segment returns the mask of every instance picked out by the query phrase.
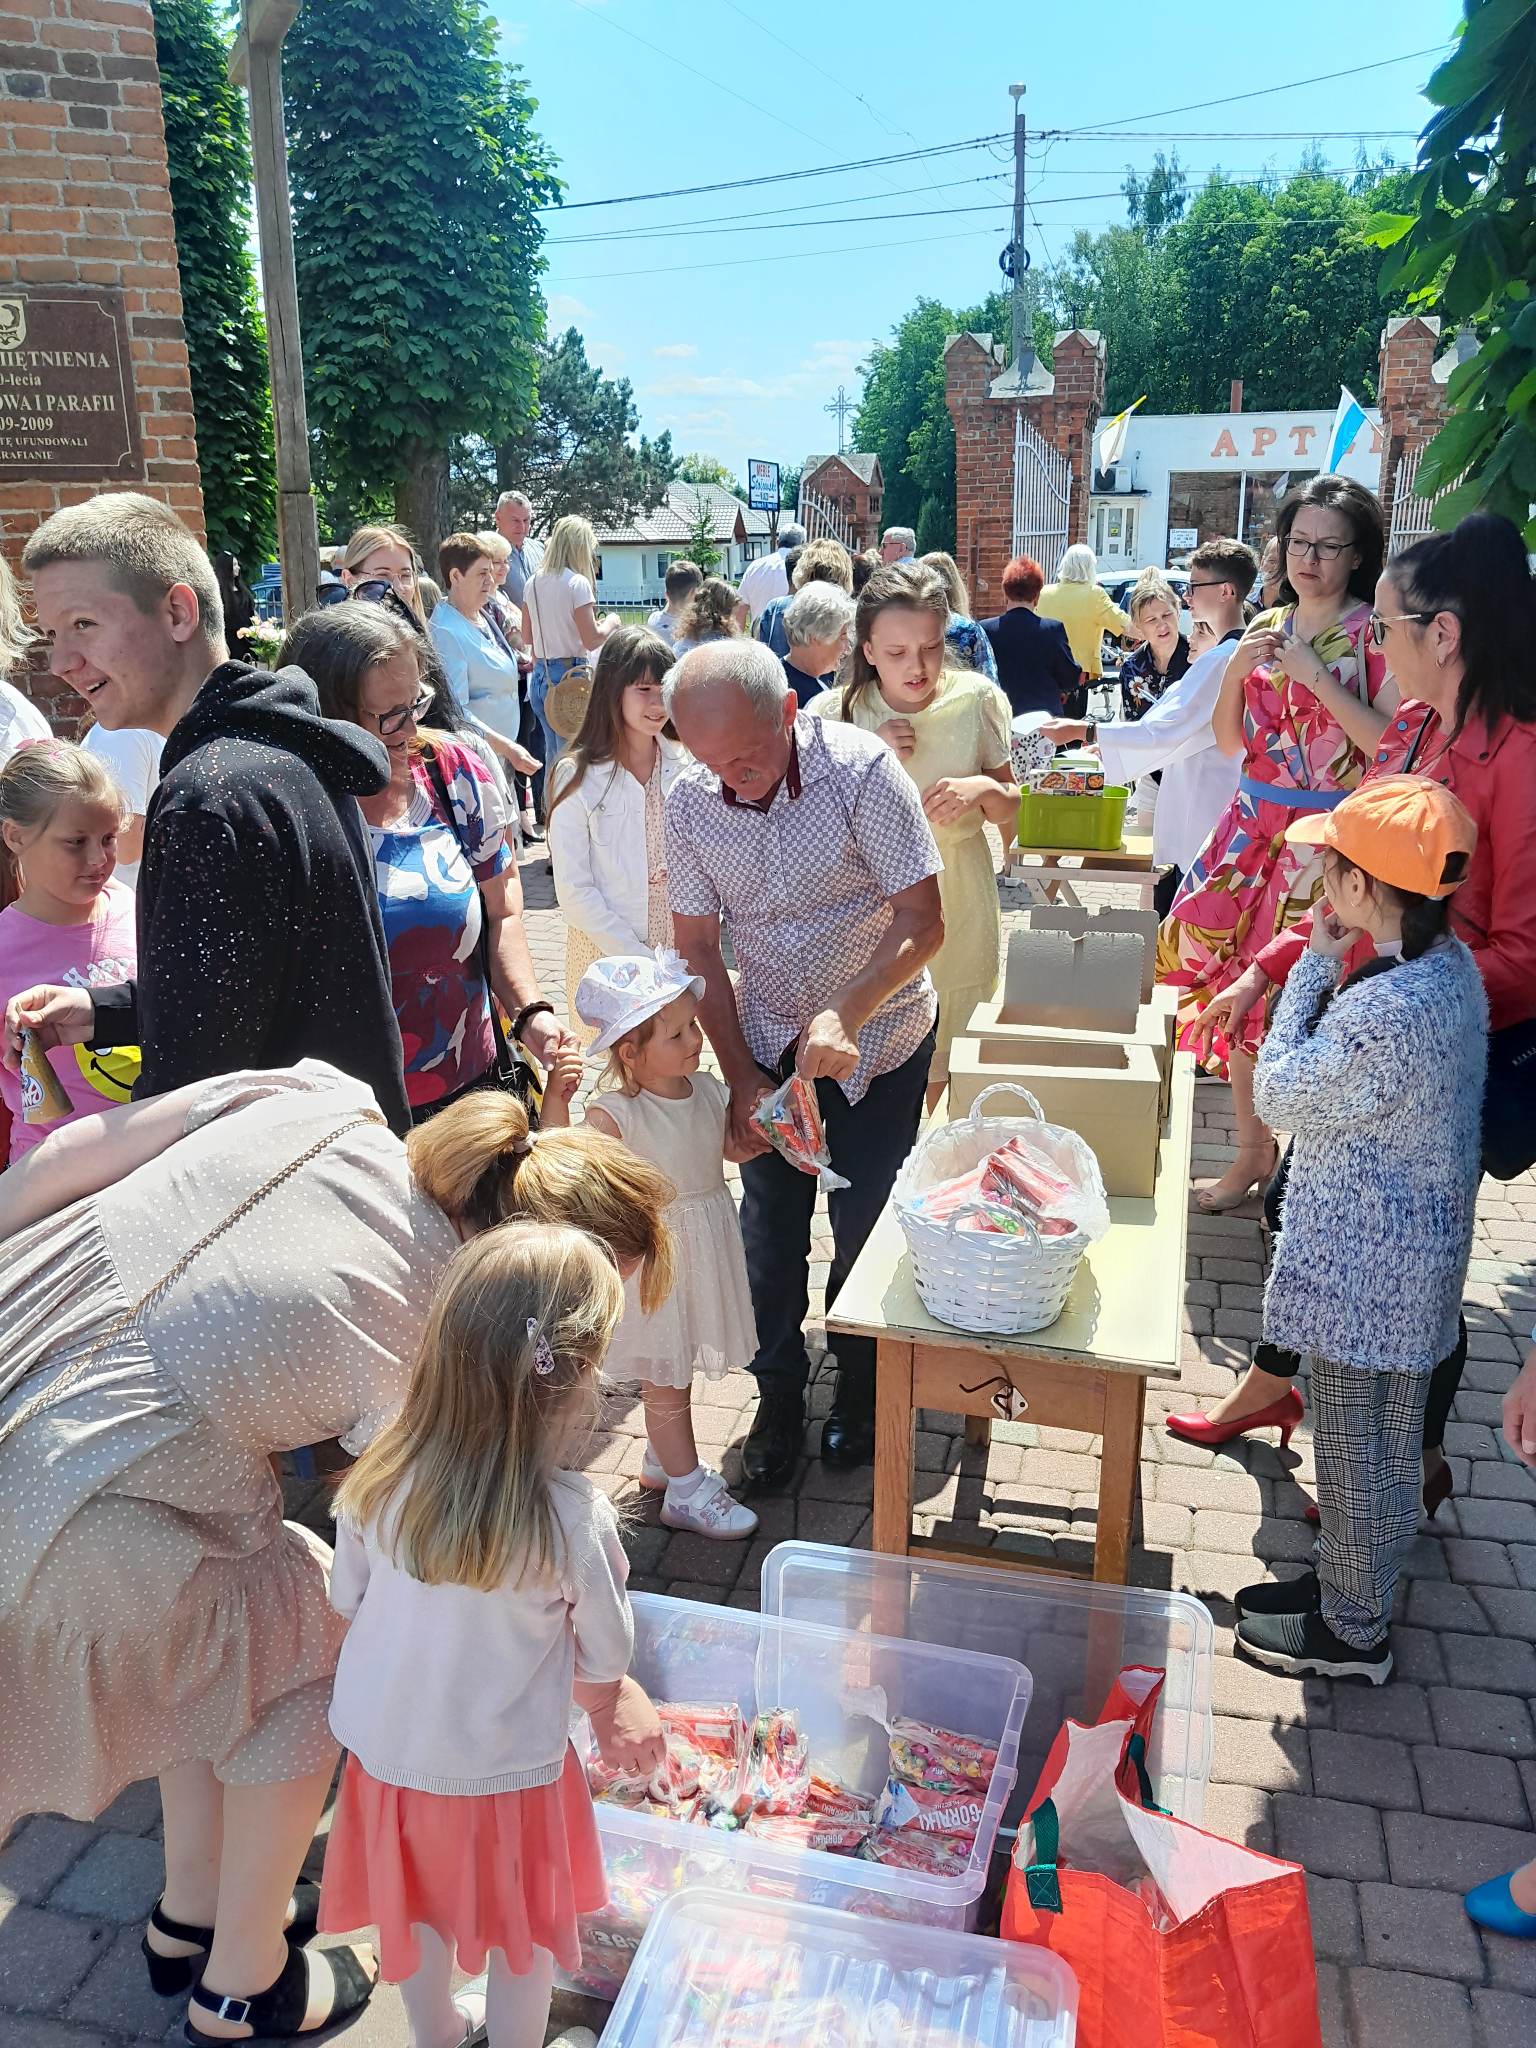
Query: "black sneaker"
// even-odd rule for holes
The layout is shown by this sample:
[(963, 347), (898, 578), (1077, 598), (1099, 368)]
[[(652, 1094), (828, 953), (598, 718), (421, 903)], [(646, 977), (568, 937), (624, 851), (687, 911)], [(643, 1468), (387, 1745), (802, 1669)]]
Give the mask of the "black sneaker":
[(1246, 1616), (1237, 1623), (1236, 1641), (1253, 1658), (1271, 1668), (1298, 1676), (1312, 1674), (1336, 1678), (1361, 1677), (1378, 1686), (1389, 1678), (1394, 1663), (1387, 1637), (1364, 1651), (1341, 1640), (1317, 1612), (1303, 1614), (1293, 1613)]
[(1240, 1615), (1263, 1616), (1317, 1612), (1320, 1608), (1320, 1583), (1316, 1571), (1309, 1569), (1296, 1578), (1283, 1581), (1267, 1581), (1239, 1590), (1233, 1603)]

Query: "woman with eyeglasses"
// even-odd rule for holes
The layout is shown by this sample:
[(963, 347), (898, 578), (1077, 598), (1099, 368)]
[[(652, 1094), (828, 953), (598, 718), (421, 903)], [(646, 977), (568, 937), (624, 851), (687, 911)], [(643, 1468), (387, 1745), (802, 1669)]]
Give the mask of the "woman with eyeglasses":
[(1321, 860), (1284, 837), (1295, 817), (1334, 808), (1357, 786), (1374, 755), (1397, 696), (1368, 626), (1384, 549), (1383, 516), (1376, 497), (1349, 477), (1322, 473), (1290, 494), (1279, 511), (1276, 536), (1285, 572), (1281, 606), (1258, 614), (1240, 640), (1224, 673), (1210, 729), (1221, 752), (1243, 757), (1237, 793), (1191, 867), (1159, 937), (1158, 979), (1180, 990), (1179, 1045), (1199, 1053), (1209, 1072), (1231, 1078), (1237, 1153), (1227, 1173), (1195, 1196), (1198, 1209), (1215, 1214), (1236, 1207), (1269, 1181), (1278, 1163), (1277, 1141), (1253, 1110), (1253, 1075), (1266, 1012), (1255, 1009), (1240, 1026), (1205, 1031), (1202, 1020), (1216, 999), (1245, 973), (1263, 946), (1298, 922), (1321, 892)]
[(337, 572), (349, 595), (381, 599), (387, 589), (391, 591), (425, 624), (418, 586), (419, 562), (409, 535), (398, 525), (380, 523), (361, 526), (352, 534), (337, 564)]
[(509, 842), (510, 815), (505, 798), (473, 751), (448, 736), (419, 729), (433, 698), (424, 683), (424, 643), (390, 608), (364, 603), (313, 610), (294, 623), (279, 660), (299, 666), (314, 680), (324, 716), (354, 722), (383, 741), (391, 759), (388, 789), (360, 804), (370, 833), (413, 1120), (419, 1124), (462, 1095), (498, 1083), (498, 1058), (491, 1004), (493, 994), (511, 1020), (511, 1033), (546, 1070), (568, 1038), (542, 994), (529, 952), (518, 869)]
[[(1521, 535), (1508, 520), (1474, 513), (1449, 532), (1430, 535), (1394, 557), (1378, 579), (1369, 629), (1401, 695), (1363, 780), (1415, 772), (1449, 787), (1474, 818), (1478, 835), (1465, 880), (1451, 900), (1451, 927), (1470, 949), (1482, 975), (1494, 1034), (1536, 1017), (1536, 590)], [(1287, 1410), (1298, 1419), (1301, 1404), (1289, 1385), (1298, 1363), (1295, 1354), (1262, 1344), (1246, 1374), (1209, 1414), (1169, 1418), (1172, 1433), (1199, 1443), (1223, 1443)], [(1245, 972), (1211, 1003), (1201, 1024), (1207, 1032), (1237, 1036), (1260, 1006), (1270, 1003), (1309, 941), (1311, 916), (1261, 949)], [(1435, 1368), (1424, 1415), (1424, 1503), (1431, 1516), (1453, 1490), (1442, 1444), (1468, 1353), (1464, 1326), (1456, 1350)], [(1271, 1189), (1272, 1221), (1279, 1222), (1284, 1189)], [(1348, 956), (1351, 970), (1370, 954), (1368, 945)]]

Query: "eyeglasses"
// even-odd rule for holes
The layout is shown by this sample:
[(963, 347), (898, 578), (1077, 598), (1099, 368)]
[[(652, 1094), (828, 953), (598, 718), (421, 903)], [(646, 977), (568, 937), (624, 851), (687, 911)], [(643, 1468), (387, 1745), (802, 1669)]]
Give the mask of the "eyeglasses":
[(1353, 546), (1351, 542), (1331, 539), (1313, 540), (1293, 536), (1288, 537), (1285, 544), (1287, 553), (1294, 556), (1316, 560), (1334, 561), (1344, 552)]
[(1425, 622), (1434, 617), (1433, 613), (1420, 611), (1402, 615), (1381, 615), (1373, 611), (1369, 620), (1369, 633), (1372, 644), (1379, 648), (1385, 645), (1388, 627), (1392, 624), (1411, 621)]
[(374, 720), (379, 736), (386, 738), (395, 736), (409, 723), (421, 721), (426, 715), (433, 701), (433, 692), (425, 687), (410, 705), (378, 715)]
[(1189, 581), (1186, 586), (1186, 593), (1191, 593), (1205, 588), (1222, 587), (1226, 579), (1207, 579), (1201, 582)]

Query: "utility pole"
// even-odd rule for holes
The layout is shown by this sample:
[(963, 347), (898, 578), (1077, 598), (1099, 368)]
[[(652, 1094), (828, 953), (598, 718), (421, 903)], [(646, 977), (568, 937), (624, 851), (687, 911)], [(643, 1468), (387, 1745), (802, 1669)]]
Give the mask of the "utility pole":
[(1028, 284), (1029, 258), (1026, 237), (1026, 151), (1027, 129), (1023, 107), (1026, 85), (1018, 82), (1008, 88), (1014, 104), (1014, 182), (1011, 240), (999, 262), (1011, 285), (1011, 351), (1009, 367), (992, 387), (995, 396), (1051, 388), (1037, 357), (1033, 340), (1032, 297)]

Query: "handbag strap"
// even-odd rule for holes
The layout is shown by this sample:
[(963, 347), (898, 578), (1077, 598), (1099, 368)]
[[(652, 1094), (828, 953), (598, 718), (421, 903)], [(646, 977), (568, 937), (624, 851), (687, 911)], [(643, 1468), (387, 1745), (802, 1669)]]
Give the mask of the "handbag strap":
[(198, 1257), (273, 1192), (344, 1135), (364, 1124), (385, 1125), (386, 1119), (376, 1108), (356, 1114), (330, 1130), (248, 1194), (219, 1222), (179, 1256), (165, 1274), (122, 1312), (83, 1354), (0, 1425), (0, 1444), (35, 1415), (55, 1403), (76, 1383), (109, 1344), (131, 1327), (148, 1307), (169, 1291)]
[(489, 924), (483, 892), (475, 875), (473, 857), (460, 831), (441, 766), (434, 749), (429, 743), (421, 747), (421, 757), (446, 823), (466, 861), (480, 906), (480, 930), (476, 953), (477, 961), (485, 986), (499, 1070), (508, 1071), (516, 1064), (515, 1056), (507, 1040), (491, 980)]
[(1422, 747), (1428, 733), (1429, 727), (1436, 714), (1432, 711), (1427, 711), (1411, 745), (1403, 766), (1399, 772), (1406, 775), (1413, 773)]
[(1029, 1817), (1033, 1830), (1035, 1857), (1024, 1870), (1027, 1895), (1030, 1904), (1038, 1910), (1057, 1913), (1063, 1911), (1059, 1875), (1059, 1819), (1054, 1799), (1046, 1798)]

